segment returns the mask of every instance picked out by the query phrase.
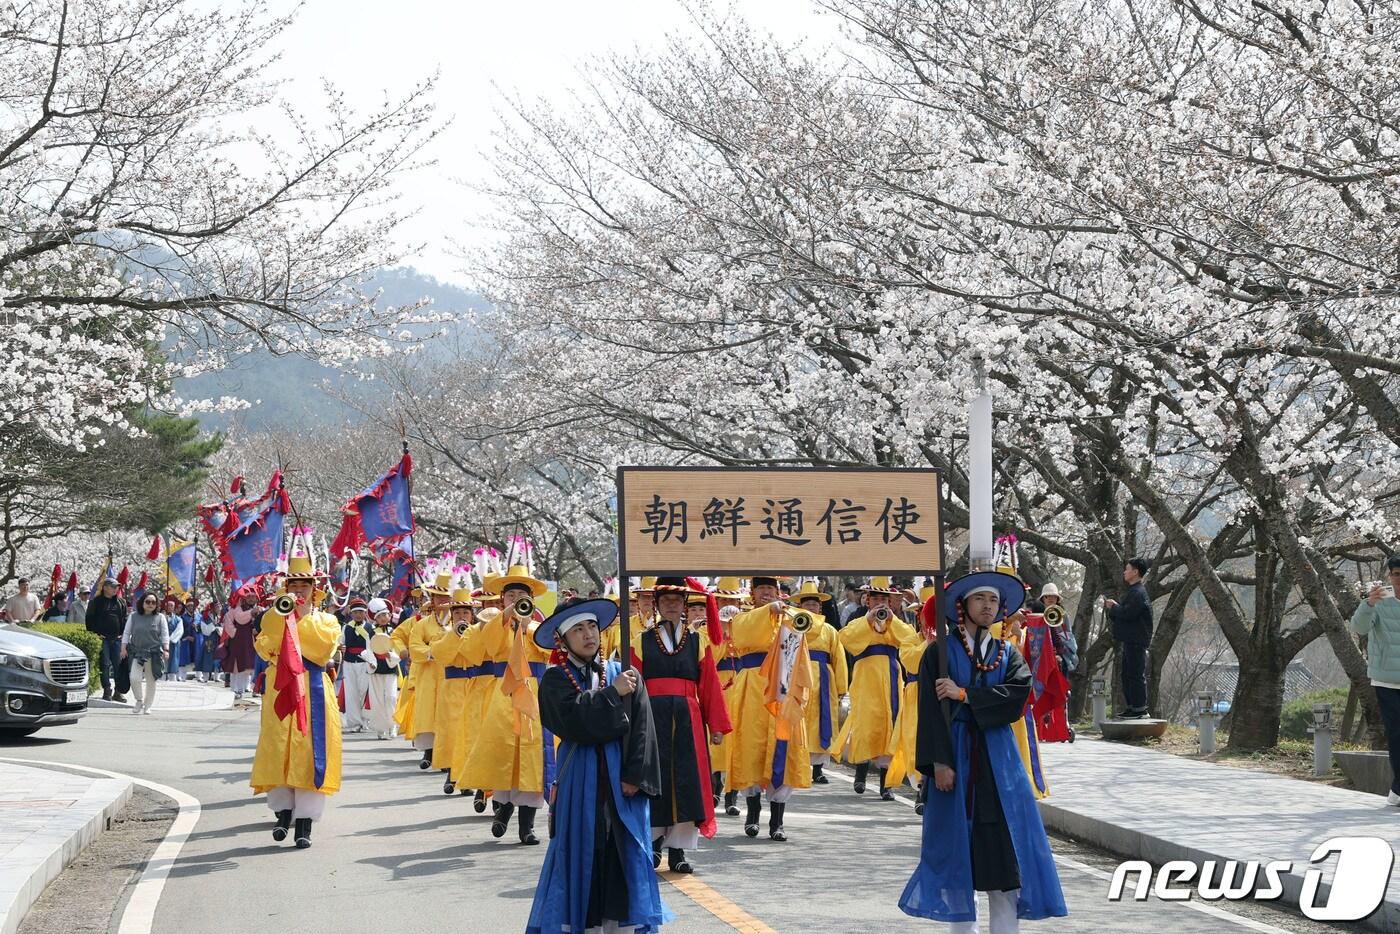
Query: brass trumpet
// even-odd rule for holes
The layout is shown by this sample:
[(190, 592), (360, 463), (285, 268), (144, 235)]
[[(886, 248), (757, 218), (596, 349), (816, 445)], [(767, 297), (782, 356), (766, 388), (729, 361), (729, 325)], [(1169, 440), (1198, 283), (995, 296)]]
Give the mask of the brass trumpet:
[(284, 593), (276, 597), (273, 602), (272, 608), (275, 613), (284, 617), (291, 615), (296, 610), (296, 598), (291, 594)]
[(893, 611), (884, 606), (878, 606), (871, 611), (869, 615), (872, 627), (877, 633), (883, 634), (886, 630), (890, 621), (894, 616)]
[(1042, 614), (1047, 626), (1052, 627), (1058, 627), (1063, 625), (1065, 620), (1065, 610), (1057, 604), (1046, 607)]
[(456, 634), (459, 636), (463, 635), (471, 625), (470, 621), (463, 620), (457, 622), (454, 627)]
[(798, 610), (790, 614), (790, 624), (792, 629), (796, 632), (801, 633), (805, 633), (811, 629), (815, 622), (815, 619), (811, 613), (803, 610)]
[(513, 604), (512, 609), (515, 616), (524, 619), (528, 619), (532, 617), (535, 609), (534, 601), (528, 597), (522, 597)]

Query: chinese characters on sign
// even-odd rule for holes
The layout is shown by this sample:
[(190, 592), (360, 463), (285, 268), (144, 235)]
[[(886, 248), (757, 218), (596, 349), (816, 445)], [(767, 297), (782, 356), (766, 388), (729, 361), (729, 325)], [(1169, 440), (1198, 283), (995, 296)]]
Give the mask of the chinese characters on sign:
[(772, 571), (930, 573), (941, 569), (942, 550), (938, 472), (924, 469), (855, 470), (760, 468), (623, 468), (619, 470), (620, 529), (628, 573), (658, 572), (705, 573)]

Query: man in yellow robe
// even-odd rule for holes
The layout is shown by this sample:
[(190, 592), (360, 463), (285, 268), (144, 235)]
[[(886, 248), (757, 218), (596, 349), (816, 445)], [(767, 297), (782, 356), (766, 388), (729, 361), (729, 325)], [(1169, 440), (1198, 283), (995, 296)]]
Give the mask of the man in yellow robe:
[[(1028, 710), (1020, 719), (1010, 725), (1034, 795), (1037, 801), (1049, 796), (1048, 785), (1039, 750), (1039, 739), (1034, 715)], [(1019, 610), (1004, 621), (995, 624), (989, 629), (994, 638), (1003, 638), (1025, 656), (1024, 610)], [(1004, 572), (1010, 569), (997, 568)]]
[(840, 642), (853, 659), (850, 675), (850, 713), (833, 747), (833, 754), (856, 765), (854, 789), (857, 794), (864, 794), (871, 765), (878, 768), (881, 781), (881, 799), (894, 801), (893, 792), (884, 785), (895, 744), (895, 724), (898, 718), (903, 688), (899, 649), (919, 638), (913, 628), (901, 619), (895, 609), (899, 594), (891, 585), (889, 577), (875, 577), (865, 589), (866, 614), (852, 619), (840, 633)]
[(846, 655), (839, 638), (839, 631), (825, 621), (823, 605), (831, 600), (831, 596), (818, 590), (817, 582), (803, 581), (791, 600), (798, 608), (812, 615), (816, 622), (806, 634), (807, 649), (811, 658), (813, 683), (818, 685), (817, 696), (807, 706), (807, 727), (813, 784), (829, 784), (829, 779), (823, 773), (823, 766), (830, 761), (830, 749), (834, 742), (839, 719), (839, 698), (848, 692), (848, 671)]
[[(341, 726), (334, 687), (326, 671), (339, 643), (340, 625), (334, 616), (317, 609), (316, 574), (308, 557), (296, 554), (290, 558), (283, 590), (295, 600), (290, 616), (272, 608), (263, 615), (254, 648), (268, 663), (258, 738), (250, 779), (254, 794), (266, 794), (269, 807), (277, 816), (273, 839), (282, 842), (295, 822), (294, 839), (297, 848), (310, 848), (312, 822), (323, 817), (327, 797), (338, 791), (341, 781)], [(279, 715), (278, 673), (290, 628), (291, 643), (300, 653), (301, 675), (301, 710), (285, 710)]]
[[(400, 691), (394, 715), (399, 734), (411, 743), (413, 739), (414, 710), (416, 695), (416, 672), (411, 663), (409, 648), (409, 640), (418, 618), (418, 612), (408, 613), (405, 606), (403, 616), (391, 632), (393, 648), (406, 672)], [(410, 594), (421, 600), (422, 593), (420, 588), (414, 587)]]
[(412, 669), (417, 672), (415, 677), (413, 723), (413, 747), (423, 752), (418, 768), (425, 770), (434, 766), (435, 727), (437, 715), (437, 704), (444, 680), (443, 664), (433, 656), (432, 645), (449, 627), (450, 611), (448, 606), (452, 587), (452, 572), (438, 572), (432, 585), (424, 588), (430, 603), (417, 619), (409, 633), (408, 646)]
[(471, 670), (475, 613), (479, 605), (473, 598), (470, 588), (458, 586), (452, 590), (449, 606), (452, 623), (431, 643), (432, 656), (442, 664), (443, 681), (439, 688), (434, 726), (434, 765), (449, 773), (444, 782), (444, 794), (452, 794), (456, 789), (451, 771), (458, 749), (468, 744), (467, 732), (472, 724), (465, 719), (471, 677), (475, 673)]
[[(805, 709), (812, 699), (805, 686), (812, 684), (809, 658), (805, 642), (792, 630), (790, 609), (782, 598), (777, 577), (752, 577), (750, 592), (754, 608), (733, 618), (730, 643), (738, 660), (731, 711), (737, 712), (725, 790), (743, 793), (746, 800), (745, 834), (752, 837), (758, 836), (763, 796), (767, 796), (770, 805), (769, 838), (779, 842), (787, 840), (783, 824), (786, 806), (795, 790), (811, 786), (812, 774)], [(795, 723), (783, 720), (781, 709), (775, 709), (775, 693), (800, 705), (801, 715)], [(785, 694), (772, 683), (768, 673), (786, 669), (787, 687), (800, 682), (804, 690)], [(796, 651), (783, 660), (783, 646), (790, 646), (797, 635)], [(788, 663), (805, 666), (800, 674), (788, 668)]]
[(518, 834), (521, 844), (538, 845), (533, 825), (538, 809), (545, 805), (544, 792), (554, 775), (554, 738), (540, 725), (538, 710), (538, 681), (547, 666), (549, 654), (535, 645), (531, 635), (543, 618), (537, 610), (524, 618), (517, 616), (517, 604), (524, 598), (533, 599), (545, 593), (548, 586), (530, 575), (525, 567), (515, 564), (502, 576), (489, 579), (484, 589), (502, 597), (502, 611), (484, 620), (480, 632), (481, 664), (490, 666), (494, 681), (486, 690), (483, 708), (460, 779), (466, 786), (491, 792), (493, 809), (492, 836), (502, 838), (515, 811), (519, 809)]

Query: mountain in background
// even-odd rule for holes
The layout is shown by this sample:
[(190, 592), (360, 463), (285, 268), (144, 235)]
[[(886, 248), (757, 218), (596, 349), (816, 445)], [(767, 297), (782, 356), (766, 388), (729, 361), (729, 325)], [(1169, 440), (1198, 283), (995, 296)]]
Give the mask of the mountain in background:
[[(360, 413), (338, 401), (334, 390), (371, 400), (385, 391), (378, 382), (359, 380), (353, 372), (327, 366), (301, 356), (276, 356), (262, 350), (242, 357), (223, 371), (177, 381), (176, 390), (184, 399), (203, 399), (230, 396), (250, 401), (251, 408), (228, 414), (213, 413), (200, 416), (206, 430), (226, 430), (234, 421), (252, 431), (298, 425), (311, 428), (351, 424), (361, 419)], [(385, 305), (410, 305), (426, 297), (432, 301), (428, 311), (455, 315), (457, 320), (432, 326), (448, 330), (444, 340), (454, 346), (473, 343), (479, 338), (469, 313), (490, 310), (489, 304), (478, 294), (409, 268), (393, 268), (378, 273), (367, 285), (367, 290), (382, 289), (380, 302)], [(422, 351), (431, 354), (431, 346)]]

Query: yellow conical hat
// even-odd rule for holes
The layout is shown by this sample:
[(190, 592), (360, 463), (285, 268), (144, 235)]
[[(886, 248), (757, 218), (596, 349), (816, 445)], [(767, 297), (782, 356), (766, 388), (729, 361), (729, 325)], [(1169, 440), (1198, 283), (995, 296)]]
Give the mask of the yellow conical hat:
[(743, 593), (740, 578), (736, 576), (719, 577), (714, 592), (717, 597), (732, 598), (743, 598)]
[(430, 585), (425, 585), (423, 588), (426, 594), (447, 597), (451, 595), (453, 580), (453, 574), (449, 571), (439, 571), (436, 575), (434, 582)]
[(818, 591), (816, 581), (810, 580), (802, 582), (798, 591), (790, 597), (790, 602), (794, 604), (799, 604), (802, 600), (814, 598), (826, 603), (831, 599), (831, 595)]
[(528, 588), (533, 596), (537, 597), (548, 591), (548, 586), (543, 582), (532, 577), (525, 566), (517, 564), (510, 567), (505, 574), (487, 581), (484, 588), (490, 593), (500, 595), (507, 586), (518, 585)]
[(462, 607), (478, 608), (479, 604), (473, 596), (472, 591), (468, 588), (459, 588), (452, 589), (450, 600), (450, 604), (451, 608)]
[(867, 593), (871, 593), (891, 595), (898, 595), (899, 591), (894, 588), (889, 575), (872, 577), (869, 584), (863, 589)]
[(318, 577), (311, 559), (308, 555), (293, 555), (288, 560), (288, 566), (285, 576), (285, 581), (305, 579), (314, 580)]

